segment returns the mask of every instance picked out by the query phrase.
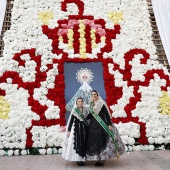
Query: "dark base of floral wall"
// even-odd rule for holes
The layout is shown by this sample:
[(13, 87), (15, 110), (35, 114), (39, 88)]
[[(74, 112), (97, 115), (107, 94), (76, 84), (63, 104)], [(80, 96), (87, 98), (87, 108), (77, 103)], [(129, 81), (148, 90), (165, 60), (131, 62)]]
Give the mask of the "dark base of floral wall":
[(27, 155), (42, 155), (49, 154), (47, 155), (54, 154), (61, 154), (62, 152), (62, 148), (60, 147), (47, 147), (45, 148), (37, 148), (21, 149), (17, 148), (13, 149), (5, 148), (2, 150), (0, 150), (0, 156), (13, 156), (24, 155), (22, 156)]
[[(5, 148), (2, 150), (0, 150), (0, 156), (10, 156), (27, 155), (44, 155), (49, 154), (47, 155), (54, 154), (61, 154), (62, 152), (62, 148), (60, 147), (47, 147), (45, 148), (32, 148), (21, 150), (23, 149), (10, 149)], [(144, 151), (161, 150), (170, 150), (170, 143), (166, 144), (158, 144), (146, 145), (142, 145), (136, 144), (132, 146), (133, 145), (126, 145), (126, 152), (139, 151), (146, 150)]]
[(137, 151), (146, 151), (161, 150), (170, 150), (170, 143), (166, 144), (157, 144), (143, 145), (138, 144), (140, 143), (136, 143), (132, 146), (133, 145), (125, 145), (126, 147), (126, 152)]
[(155, 148), (155, 150), (160, 150), (158, 149), (164, 146), (164, 149), (169, 150), (170, 150), (170, 143), (164, 145), (160, 144), (154, 144)]
[[(60, 152), (59, 152), (61, 148), (62, 147), (52, 147), (54, 148), (50, 147), (52, 148), (31, 148), (27, 150), (29, 150), (29, 154), (32, 155), (42, 155), (40, 152), (41, 149), (47, 149), (45, 150), (52, 149), (51, 155), (52, 154), (60, 154)], [(58, 152), (53, 151), (55, 150)], [(48, 154), (47, 152), (46, 154)]]

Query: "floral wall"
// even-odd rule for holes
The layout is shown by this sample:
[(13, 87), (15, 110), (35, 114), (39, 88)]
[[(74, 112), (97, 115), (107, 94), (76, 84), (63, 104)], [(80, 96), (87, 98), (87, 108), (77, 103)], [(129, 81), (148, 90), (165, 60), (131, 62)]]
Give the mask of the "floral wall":
[[(112, 120), (116, 125), (121, 135), (122, 139), (127, 146), (127, 150), (153, 150), (155, 144), (165, 145), (170, 143), (170, 83), (169, 74), (166, 68), (157, 62), (156, 48), (152, 41), (152, 30), (149, 18), (147, 2), (144, 0), (74, 0), (15, 0), (12, 12), (11, 27), (5, 34), (3, 39), (5, 46), (3, 53), (3, 57), (0, 58), (0, 155), (16, 155), (20, 154), (24, 155), (29, 154), (29, 148), (39, 148), (39, 153), (44, 154), (61, 153), (61, 149), (55, 149), (62, 146), (65, 122), (65, 98), (64, 63), (68, 62), (79, 63), (102, 62), (103, 68), (103, 76), (106, 95), (106, 101), (110, 109), (112, 116)], [(139, 145), (134, 145), (136, 140)]]

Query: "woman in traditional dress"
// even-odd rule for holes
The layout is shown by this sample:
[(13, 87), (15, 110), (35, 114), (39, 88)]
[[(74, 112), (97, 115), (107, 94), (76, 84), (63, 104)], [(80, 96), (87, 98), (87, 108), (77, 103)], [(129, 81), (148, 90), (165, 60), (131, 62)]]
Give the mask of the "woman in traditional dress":
[(88, 129), (87, 148), (86, 153), (87, 151), (87, 155), (86, 159), (92, 161), (96, 161), (96, 166), (103, 166), (104, 164), (104, 160), (111, 158), (118, 157), (122, 154), (124, 153), (125, 149), (124, 145), (121, 139), (117, 129), (113, 123), (111, 122), (111, 118), (108, 107), (107, 106), (104, 100), (101, 98), (96, 90), (92, 90), (91, 94), (91, 98), (92, 100), (90, 104), (90, 112), (88, 116), (86, 117), (91, 120)]
[(75, 105), (71, 112), (67, 125), (65, 137), (63, 145), (62, 157), (66, 159), (67, 160), (73, 161), (77, 161), (77, 165), (81, 166), (85, 165), (86, 152), (86, 148), (87, 130), (87, 124), (86, 117), (88, 113), (88, 108), (87, 110), (84, 106), (83, 108), (83, 99), (80, 97), (79, 96), (76, 100)]

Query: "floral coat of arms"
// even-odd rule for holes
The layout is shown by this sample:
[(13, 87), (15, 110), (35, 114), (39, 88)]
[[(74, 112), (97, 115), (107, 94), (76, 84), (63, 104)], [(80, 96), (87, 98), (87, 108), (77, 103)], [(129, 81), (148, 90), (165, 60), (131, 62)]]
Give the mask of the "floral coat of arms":
[[(154, 150), (153, 144), (166, 144), (170, 143), (170, 74), (165, 67), (158, 63), (156, 53), (156, 49), (152, 41), (152, 30), (149, 18), (147, 2), (142, 0), (107, 0), (103, 1), (99, 0), (41, 0), (40, 2), (35, 0), (15, 0), (11, 20), (11, 28), (5, 33), (4, 40), (5, 47), (3, 52), (3, 56), (0, 60), (0, 154), (4, 156), (5, 152), (3, 149), (11, 149), (10, 155), (18, 149), (56, 147), (61, 147), (63, 139), (63, 126), (65, 126), (65, 108), (66, 104), (65, 100), (64, 63), (67, 62), (82, 63), (95, 62), (101, 62), (103, 66), (103, 76), (106, 94), (106, 101), (112, 114), (112, 120), (116, 125), (120, 133), (124, 143), (130, 146), (134, 150), (145, 149)], [(134, 146), (136, 140), (141, 146)]]

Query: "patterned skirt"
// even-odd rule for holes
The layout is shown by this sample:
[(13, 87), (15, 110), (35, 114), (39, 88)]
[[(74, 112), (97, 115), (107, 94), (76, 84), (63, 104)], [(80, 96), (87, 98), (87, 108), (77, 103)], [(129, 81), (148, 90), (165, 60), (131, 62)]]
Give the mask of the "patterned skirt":
[[(71, 129), (70, 135), (68, 138), (66, 135), (63, 143), (62, 156), (62, 157), (67, 160), (72, 161), (85, 161), (86, 157), (85, 159), (86, 153), (85, 155), (86, 149), (86, 143), (85, 139), (87, 138), (86, 136), (87, 132), (87, 128), (81, 123), (81, 125), (79, 124), (75, 124), (75, 122), (74, 122)], [(82, 127), (78, 129), (77, 129), (78, 127)]]
[[(89, 126), (89, 131), (87, 143), (87, 151), (86, 160), (90, 160), (91, 161), (96, 160), (94, 161), (101, 160), (106, 160), (110, 158), (113, 158), (117, 156), (117, 151), (115, 145), (112, 140), (104, 130), (98, 123), (95, 125), (95, 120), (90, 128)], [(118, 150), (119, 155), (122, 155), (125, 151), (125, 147), (121, 139), (118, 131), (115, 125), (113, 124), (112, 124), (115, 140)], [(96, 127), (97, 125), (99, 127)], [(93, 129), (94, 127), (96, 128), (94, 129)]]

